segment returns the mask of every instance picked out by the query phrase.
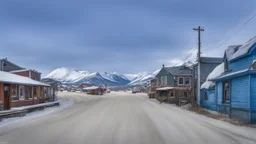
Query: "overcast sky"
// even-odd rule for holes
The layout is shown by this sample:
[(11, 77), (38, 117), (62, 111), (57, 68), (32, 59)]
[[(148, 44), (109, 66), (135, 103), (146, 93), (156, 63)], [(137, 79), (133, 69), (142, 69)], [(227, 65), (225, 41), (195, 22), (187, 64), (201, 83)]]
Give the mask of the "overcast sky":
[(44, 76), (52, 70), (59, 67), (65, 67), (73, 69), (103, 72), (132, 73), (147, 71), (151, 72), (162, 67), (162, 63), (170, 66), (185, 60), (184, 59), (191, 51), (197, 47), (197, 33), (191, 29), (200, 25), (204, 27), (205, 31), (202, 35), (202, 53), (207, 56), (218, 56), (223, 57), (223, 52), (228, 45), (243, 43), (256, 35), (256, 10), (256, 4), (255, 0), (128, 0), (124, 1), (120, 0), (0, 0), (0, 57), (6, 57), (11, 61), (29, 69), (36, 69), (42, 72)]

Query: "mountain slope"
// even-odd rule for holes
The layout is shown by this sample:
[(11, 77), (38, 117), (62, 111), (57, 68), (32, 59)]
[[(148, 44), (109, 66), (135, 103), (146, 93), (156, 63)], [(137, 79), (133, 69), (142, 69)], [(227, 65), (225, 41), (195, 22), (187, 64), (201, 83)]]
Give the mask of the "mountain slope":
[(101, 85), (114, 86), (125, 85), (129, 83), (130, 81), (125, 76), (116, 74), (117, 73), (109, 73), (105, 72), (101, 74), (97, 72), (90, 73), (89, 71), (80, 71), (74, 70), (72, 71), (66, 68), (65, 68), (61, 67), (63, 68), (58, 68), (54, 70), (45, 77), (44, 79), (53, 79), (63, 83), (72, 84), (79, 84), (83, 83), (90, 84)]
[(137, 74), (139, 75), (133, 79), (128, 85), (142, 85), (146, 84), (146, 83), (154, 78), (155, 78), (155, 76), (159, 73), (160, 69), (158, 70), (157, 70), (150, 74), (144, 73)]

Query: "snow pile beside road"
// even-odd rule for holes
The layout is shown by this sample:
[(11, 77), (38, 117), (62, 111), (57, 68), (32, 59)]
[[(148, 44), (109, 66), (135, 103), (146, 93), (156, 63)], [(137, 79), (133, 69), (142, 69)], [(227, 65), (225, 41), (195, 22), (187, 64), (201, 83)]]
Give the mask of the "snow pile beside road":
[[(43, 110), (37, 111), (30, 113), (26, 114), (26, 116), (22, 117), (9, 118), (3, 119), (0, 123), (0, 127), (3, 127), (13, 123), (24, 121), (28, 119), (35, 118), (47, 115), (53, 113), (59, 112), (73, 105), (75, 101), (73, 100), (64, 100), (60, 99), (58, 100), (60, 104), (59, 106), (58, 106), (46, 108)], [(20, 108), (22, 108), (21, 106)]]
[(189, 109), (192, 108), (192, 104), (190, 103), (187, 104), (183, 106), (181, 106), (181, 108), (185, 109)]

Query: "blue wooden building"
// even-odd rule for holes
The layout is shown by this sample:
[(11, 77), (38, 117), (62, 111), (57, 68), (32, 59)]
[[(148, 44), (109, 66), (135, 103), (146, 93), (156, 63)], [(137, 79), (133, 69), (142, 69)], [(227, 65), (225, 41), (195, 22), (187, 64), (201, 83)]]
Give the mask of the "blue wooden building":
[[(242, 45), (231, 46), (225, 51), (224, 58), (224, 62), (222, 68), (222, 74), (215, 78), (209, 79), (210, 83), (208, 89), (203, 88), (201, 92), (201, 104), (203, 107), (218, 111), (218, 112), (228, 114), (232, 118), (237, 118), (243, 121), (252, 123), (256, 123), (256, 37), (255, 37)], [(213, 82), (214, 87), (210, 87)], [(212, 104), (209, 108), (207, 104)]]

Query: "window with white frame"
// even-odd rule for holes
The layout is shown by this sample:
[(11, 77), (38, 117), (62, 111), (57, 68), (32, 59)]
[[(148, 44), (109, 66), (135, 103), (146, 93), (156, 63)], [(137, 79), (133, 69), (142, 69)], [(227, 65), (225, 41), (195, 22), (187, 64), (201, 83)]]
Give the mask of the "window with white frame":
[(184, 78), (183, 77), (179, 77), (178, 79), (178, 83), (179, 85), (183, 85), (184, 83)]
[(19, 98), (20, 100), (24, 100), (25, 98), (24, 90), (24, 86), (19, 86)]
[(185, 78), (185, 85), (189, 85), (190, 83), (190, 78)]
[(12, 101), (15, 101), (19, 99), (18, 92), (18, 86), (16, 85), (12, 85), (12, 91), (11, 89), (12, 95)]

